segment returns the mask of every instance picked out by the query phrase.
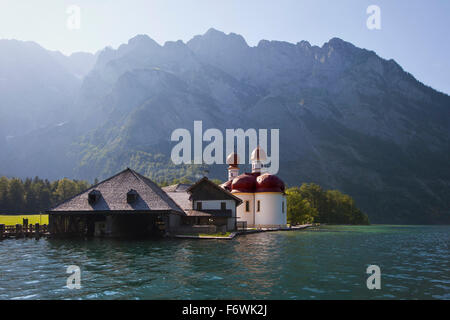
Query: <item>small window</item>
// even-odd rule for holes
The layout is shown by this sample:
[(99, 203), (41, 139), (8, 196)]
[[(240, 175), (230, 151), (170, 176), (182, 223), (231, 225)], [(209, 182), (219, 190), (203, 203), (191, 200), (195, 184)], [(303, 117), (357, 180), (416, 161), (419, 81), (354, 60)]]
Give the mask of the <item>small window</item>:
[(89, 199), (88, 197), (88, 201), (90, 204), (94, 204), (96, 201), (96, 195), (94, 194), (90, 194), (88, 195)]
[(132, 203), (136, 201), (138, 197), (138, 195), (136, 191), (132, 189), (127, 193), (127, 203)]
[(284, 210), (285, 204), (283, 200), (282, 205), (282, 213), (284, 213)]
[(245, 211), (248, 212), (250, 211), (250, 204), (248, 200), (246, 201), (245, 202)]
[(88, 195), (88, 203), (92, 205), (94, 204), (99, 200), (100, 196), (100, 192), (97, 190), (92, 190)]
[(197, 202), (197, 210), (202, 210), (202, 202)]
[(260, 212), (260, 200), (258, 200), (257, 203), (257, 212)]
[(226, 210), (226, 203), (225, 202), (221, 202), (221, 210)]

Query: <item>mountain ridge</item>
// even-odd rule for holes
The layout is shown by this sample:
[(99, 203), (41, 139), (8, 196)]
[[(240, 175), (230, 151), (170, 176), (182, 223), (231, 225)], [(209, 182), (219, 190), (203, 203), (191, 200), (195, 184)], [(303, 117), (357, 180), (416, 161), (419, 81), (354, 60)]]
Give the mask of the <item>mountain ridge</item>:
[[(319, 47), (302, 40), (296, 43), (262, 40), (255, 46), (250, 47), (242, 36), (210, 29), (203, 35), (196, 36), (188, 42), (168, 41), (161, 45), (146, 35), (138, 35), (116, 49), (106, 48), (98, 53), (96, 63), (84, 77), (63, 124), (38, 133), (8, 140), (2, 148), (8, 149), (8, 156), (0, 157), (0, 171), (14, 174), (53, 177), (66, 176), (91, 180), (106, 177), (128, 165), (156, 180), (170, 179), (184, 176), (193, 179), (201, 175), (202, 167), (188, 165), (177, 167), (170, 163), (170, 133), (177, 128), (186, 128), (191, 131), (194, 120), (203, 120), (205, 128), (280, 128), (280, 176), (290, 185), (313, 181), (327, 188), (338, 188), (354, 197), (374, 223), (442, 223), (450, 221), (450, 205), (446, 195), (450, 189), (450, 173), (448, 168), (450, 131), (450, 97), (422, 84), (393, 60), (382, 59), (373, 51), (359, 48), (339, 38), (333, 38)], [(225, 165), (210, 167), (211, 177), (225, 179)]]

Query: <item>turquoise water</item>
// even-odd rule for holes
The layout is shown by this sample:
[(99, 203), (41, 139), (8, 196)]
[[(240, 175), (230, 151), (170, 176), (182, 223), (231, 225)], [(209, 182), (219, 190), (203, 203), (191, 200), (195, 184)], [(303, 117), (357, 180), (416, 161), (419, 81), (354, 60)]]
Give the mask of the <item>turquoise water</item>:
[[(301, 231), (262, 233), (238, 237), (231, 241), (217, 240), (168, 240), (124, 241), (104, 239), (92, 240), (5, 240), (0, 243), (0, 299), (450, 299), (450, 265), (449, 260), (450, 226), (323, 226), (319, 228)], [(368, 290), (366, 284), (366, 267), (372, 263), (381, 267), (381, 290)], [(81, 289), (68, 289), (66, 269), (68, 265), (78, 265), (81, 269)]]

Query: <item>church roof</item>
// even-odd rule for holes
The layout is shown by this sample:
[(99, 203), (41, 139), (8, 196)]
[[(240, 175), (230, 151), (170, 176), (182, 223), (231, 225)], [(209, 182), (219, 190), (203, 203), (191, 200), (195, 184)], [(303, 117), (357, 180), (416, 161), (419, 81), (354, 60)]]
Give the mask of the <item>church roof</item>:
[(258, 172), (251, 173), (244, 173), (220, 185), (223, 189), (228, 191), (232, 193), (245, 193), (268, 192), (276, 192), (285, 193), (285, 186), (283, 181), (278, 177), (274, 175), (267, 173), (262, 174)]

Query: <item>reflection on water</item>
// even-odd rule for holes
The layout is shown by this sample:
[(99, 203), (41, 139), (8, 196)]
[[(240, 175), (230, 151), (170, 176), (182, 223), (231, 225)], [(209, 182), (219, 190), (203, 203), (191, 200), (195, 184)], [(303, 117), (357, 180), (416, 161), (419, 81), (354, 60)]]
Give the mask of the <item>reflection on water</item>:
[[(232, 241), (208, 240), (157, 240), (141, 241), (98, 239), (94, 240), (5, 240), (0, 243), (0, 299), (344, 299), (376, 299), (395, 298), (450, 299), (450, 271), (449, 258), (450, 226), (324, 226), (317, 229), (302, 231), (262, 233), (239, 237)], [(366, 286), (366, 267), (372, 263), (381, 266), (382, 290), (368, 290)], [(78, 265), (81, 269), (81, 290), (66, 289), (66, 268), (70, 265)]]

